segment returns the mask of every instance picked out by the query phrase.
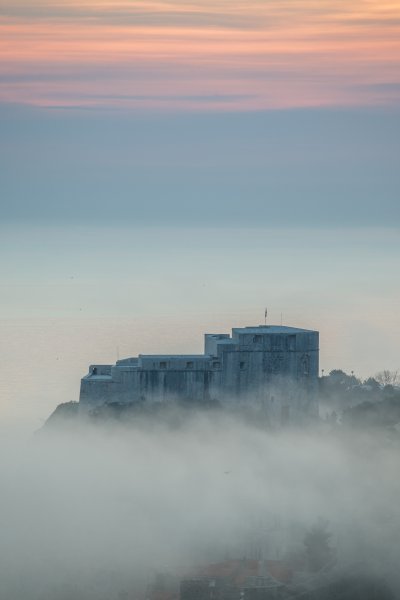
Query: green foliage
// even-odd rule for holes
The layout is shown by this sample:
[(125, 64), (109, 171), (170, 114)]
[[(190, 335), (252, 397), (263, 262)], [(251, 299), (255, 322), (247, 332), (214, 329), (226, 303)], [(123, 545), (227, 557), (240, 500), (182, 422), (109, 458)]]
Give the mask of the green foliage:
[(378, 402), (365, 401), (344, 411), (343, 416), (343, 422), (347, 425), (354, 427), (370, 428), (371, 427), (393, 427), (400, 422), (400, 392), (396, 392), (394, 389), (388, 390), (385, 388), (383, 392), (383, 399)]
[(379, 392), (381, 388), (379, 383), (374, 377), (370, 377), (364, 381), (363, 384), (365, 386), (374, 392)]

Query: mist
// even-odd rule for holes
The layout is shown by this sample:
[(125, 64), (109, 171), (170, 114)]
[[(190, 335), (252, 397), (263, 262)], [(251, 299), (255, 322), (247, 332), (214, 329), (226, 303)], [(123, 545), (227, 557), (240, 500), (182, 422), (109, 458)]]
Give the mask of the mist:
[(346, 429), (332, 430), (320, 421), (306, 428), (271, 431), (234, 415), (214, 410), (181, 414), (172, 410), (165, 418), (142, 417), (132, 422), (46, 428), (23, 442), (10, 430), (3, 436), (0, 463), (2, 486), (0, 556), (1, 599), (14, 600), (142, 598), (156, 573), (169, 573), (179, 577), (197, 565), (225, 559), (248, 558), (280, 559), (304, 549), (304, 534), (319, 522), (327, 523), (335, 559), (335, 568), (342, 573), (363, 572), (384, 579), (396, 593), (400, 593), (397, 557), (400, 523), (398, 464), (399, 439), (393, 432), (377, 431), (373, 435)]

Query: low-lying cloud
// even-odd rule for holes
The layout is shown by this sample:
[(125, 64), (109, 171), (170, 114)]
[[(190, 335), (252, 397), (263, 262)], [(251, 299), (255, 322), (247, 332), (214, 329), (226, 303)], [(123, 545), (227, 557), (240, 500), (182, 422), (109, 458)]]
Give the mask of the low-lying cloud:
[(311, 429), (271, 432), (229, 416), (214, 412), (181, 419), (172, 413), (167, 423), (142, 419), (135, 425), (92, 426), (72, 431), (55, 430), (37, 435), (25, 445), (4, 442), (0, 462), (2, 483), (0, 561), (1, 597), (8, 600), (60, 598), (89, 599), (118, 598), (123, 591), (130, 597), (138, 597), (157, 571), (181, 574), (196, 565), (224, 559), (247, 557), (281, 558), (302, 548), (305, 532), (321, 519), (328, 522), (338, 567), (350, 570), (360, 567), (385, 579), (396, 589), (400, 590), (396, 561), (400, 527), (398, 464), (399, 439), (382, 433), (367, 438), (366, 434), (322, 431), (316, 426)]

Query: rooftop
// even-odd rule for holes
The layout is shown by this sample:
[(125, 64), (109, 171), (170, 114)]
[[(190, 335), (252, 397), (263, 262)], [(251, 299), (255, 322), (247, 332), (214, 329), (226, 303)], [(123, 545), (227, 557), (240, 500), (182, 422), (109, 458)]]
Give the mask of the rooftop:
[(280, 334), (313, 333), (317, 331), (311, 330), (279, 325), (260, 325), (258, 326), (252, 326), (240, 328), (233, 328), (231, 332), (238, 334)]
[(153, 354), (149, 355), (143, 354), (139, 354), (139, 358), (154, 359), (169, 359), (167, 360), (174, 359), (178, 360), (195, 359), (207, 359), (212, 357), (202, 354), (184, 354), (180, 355), (174, 354), (173, 355), (169, 354)]

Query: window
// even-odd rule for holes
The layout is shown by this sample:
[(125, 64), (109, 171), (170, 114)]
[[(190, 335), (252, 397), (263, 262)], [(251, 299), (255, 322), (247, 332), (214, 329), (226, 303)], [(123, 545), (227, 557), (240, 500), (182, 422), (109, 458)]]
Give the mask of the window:
[(258, 335), (258, 334), (253, 336), (253, 343), (258, 343), (256, 344), (262, 343), (262, 335)]
[(244, 370), (246, 366), (246, 363), (243, 361), (241, 361), (240, 364), (240, 370)]
[(304, 354), (301, 359), (301, 363), (304, 377), (305, 376), (308, 376), (310, 372), (310, 357), (306, 354)]
[(167, 368), (167, 364), (166, 361), (161, 361), (159, 365), (160, 367), (160, 369), (165, 369)]
[(280, 350), (282, 347), (282, 336), (278, 335), (271, 335), (271, 346), (272, 350)]
[(213, 368), (215, 369), (219, 369), (221, 367), (221, 363), (218, 361), (214, 361), (212, 364)]
[(92, 375), (97, 375), (97, 367), (93, 367), (92, 371)]
[(186, 362), (186, 368), (188, 369), (192, 369), (194, 368), (194, 364), (193, 361), (190, 361)]

